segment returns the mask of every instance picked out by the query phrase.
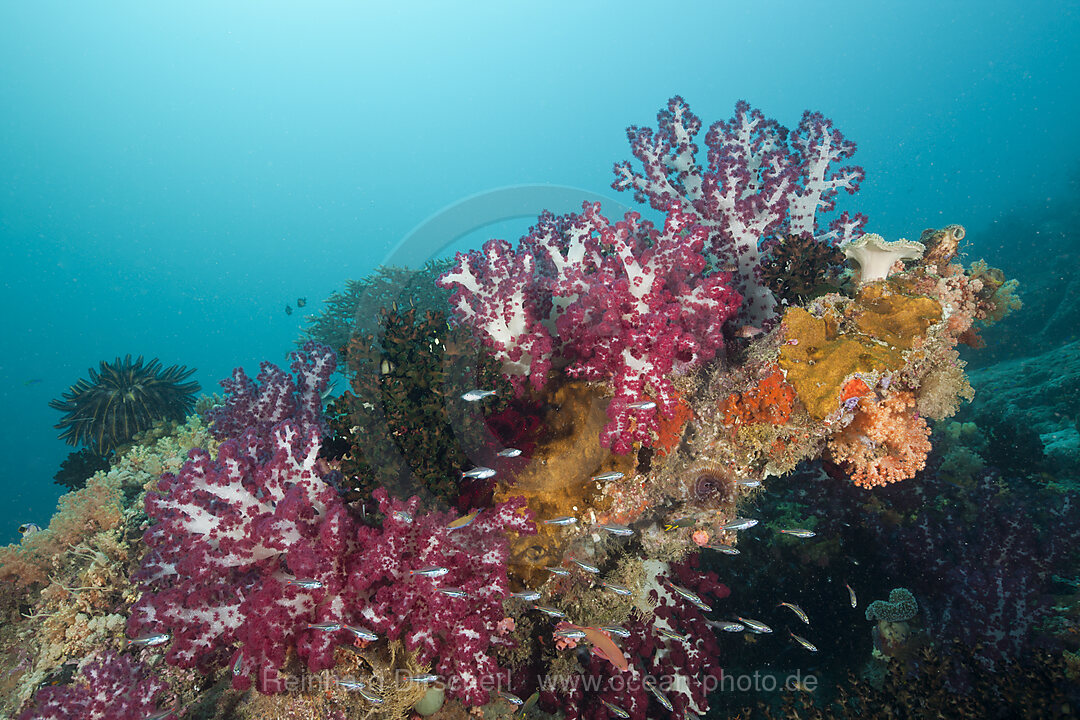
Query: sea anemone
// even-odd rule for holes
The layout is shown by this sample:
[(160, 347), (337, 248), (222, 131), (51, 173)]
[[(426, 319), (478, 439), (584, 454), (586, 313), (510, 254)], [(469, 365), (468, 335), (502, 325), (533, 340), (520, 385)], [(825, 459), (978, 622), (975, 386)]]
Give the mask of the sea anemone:
[(81, 379), (58, 399), (51, 400), (49, 406), (66, 414), (55, 428), (63, 430), (59, 437), (72, 445), (84, 445), (102, 456), (129, 441), (136, 433), (147, 430), (158, 420), (182, 420), (194, 407), (194, 395), (201, 388), (197, 382), (184, 382), (196, 370), (174, 365), (162, 371), (160, 361), (155, 358), (145, 365), (142, 355), (134, 363), (128, 354), (122, 361), (118, 358), (111, 364), (102, 360), (99, 371), (89, 368), (89, 380)]

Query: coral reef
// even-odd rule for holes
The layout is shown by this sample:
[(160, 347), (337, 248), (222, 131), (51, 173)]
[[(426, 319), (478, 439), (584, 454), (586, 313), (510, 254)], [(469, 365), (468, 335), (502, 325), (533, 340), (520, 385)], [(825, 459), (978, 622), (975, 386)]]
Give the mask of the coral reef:
[(109, 456), (99, 454), (87, 447), (80, 450), (70, 453), (62, 463), (60, 468), (54, 476), (55, 483), (66, 487), (70, 490), (77, 490), (85, 486), (87, 478), (101, 470), (107, 470), (109, 466)]
[(928, 439), (931, 433), (926, 421), (912, 412), (915, 402), (913, 397), (904, 393), (896, 393), (875, 404), (861, 399), (854, 420), (842, 431), (830, 439), (828, 449), (830, 459), (842, 465), (856, 484), (867, 488), (882, 485), (912, 477), (925, 466), (926, 457), (931, 447)]
[(47, 528), (23, 536), (18, 544), (0, 548), (0, 580), (12, 582), (21, 587), (44, 582), (60, 556), (70, 547), (89, 537), (116, 527), (120, 522), (124, 508), (122, 480), (116, 475), (99, 472), (88, 480), (84, 488), (61, 497), (57, 510)]
[(327, 389), (330, 377), (337, 368), (337, 356), (331, 348), (311, 341), (291, 354), (291, 366), (295, 380), (273, 363), (265, 361), (260, 364), (260, 372), (255, 380), (250, 379), (241, 368), (236, 368), (230, 378), (220, 381), (227, 394), (223, 404), (209, 410), (207, 416), (211, 431), (217, 439), (239, 438), (246, 432), (257, 438), (266, 438), (273, 427), (287, 420), (293, 421), (299, 433), (314, 431), (321, 433), (325, 430), (322, 408), (322, 393)]
[(890, 591), (888, 600), (875, 600), (868, 605), (865, 611), (866, 620), (878, 620), (890, 622), (901, 622), (909, 620), (918, 612), (917, 602), (911, 592), (905, 588), (895, 588)]
[(1024, 472), (1033, 469), (1027, 462), (1027, 450), (1035, 451), (1031, 437), (1024, 439), (1022, 448), (1019, 443), (1023, 435), (1034, 432), (1043, 449), (1032, 457), (1044, 454), (1056, 473), (1076, 477), (1075, 469), (1080, 458), (1080, 433), (1075, 426), (1080, 414), (1080, 343), (1068, 343), (1045, 353), (999, 363), (991, 367), (978, 369), (971, 373), (971, 382), (978, 391), (971, 410), (963, 416), (987, 428), (1004, 420), (1018, 433), (1006, 432), (995, 433), (1000, 446), (986, 449), (996, 454), (998, 462), (1024, 465)]
[(904, 240), (888, 241), (876, 234), (865, 234), (846, 242), (840, 248), (844, 255), (858, 265), (859, 270), (857, 278), (860, 285), (885, 280), (897, 264), (905, 260), (916, 260), (922, 257), (925, 247), (922, 243)]
[(787, 423), (794, 409), (795, 391), (785, 380), (783, 373), (776, 369), (771, 371), (750, 390), (740, 393), (732, 393), (720, 408), (724, 415), (724, 423), (731, 426), (747, 425), (760, 423), (779, 425)]
[[(1058, 671), (1054, 661), (1031, 654), (1036, 645), (1076, 652), (1078, 607), (1071, 536), (1080, 502), (1050, 461), (1021, 472), (1009, 451), (1035, 460), (1043, 435), (1015, 432), (1016, 415), (942, 423), (972, 397), (959, 348), (1016, 307), (1015, 284), (987, 264), (956, 262), (966, 232), (959, 225), (926, 232), (914, 244), (862, 234), (862, 216), (826, 218), (840, 190), (856, 191), (863, 171), (840, 165), (855, 147), (816, 112), (789, 131), (743, 103), (695, 144), (702, 123), (678, 97), (659, 114), (659, 130), (629, 129), (635, 163), (617, 164), (615, 185), (661, 213), (656, 224), (633, 212), (609, 220), (595, 203), (562, 217), (545, 212), (516, 246), (499, 239), (415, 274), (388, 268), (332, 297), (307, 331), (333, 346), (305, 341), (286, 370), (266, 361), (253, 379), (238, 368), (187, 424), (161, 423), (125, 437), (83, 488), (66, 496), (47, 530), (28, 523), (21, 543), (1, 549), (0, 714), (39, 717), (371, 718), (621, 717), (689, 716), (737, 710), (739, 697), (713, 690), (751, 670), (815, 661), (814, 680), (863, 669), (869, 679), (839, 686), (839, 695), (903, 716), (925, 691), (929, 708), (981, 707), (967, 696), (990, 672)], [(327, 403), (340, 352), (351, 388)], [(1005, 683), (995, 690), (1001, 708), (1026, 695)], [(1059, 434), (1076, 418), (1038, 418)], [(844, 250), (860, 265), (856, 273), (840, 267)], [(1056, 675), (1039, 680), (1057, 703)], [(830, 707), (834, 696), (822, 692), (813, 712)]]
[[(240, 432), (222, 443), (215, 458), (204, 450), (194, 449), (178, 475), (165, 474), (156, 493), (147, 494), (146, 513), (154, 522), (143, 538), (150, 549), (137, 576), (145, 591), (134, 607), (127, 627), (132, 637), (169, 633), (168, 662), (187, 668), (228, 664), (234, 687), (246, 688), (253, 678), (262, 693), (280, 692), (286, 686), (281, 674), (291, 647), (313, 672), (333, 667), (335, 639), (367, 630), (404, 640), (407, 649), (460, 683), (451, 692), (476, 702), (487, 697), (479, 678), (498, 669), (482, 662), (506, 591), (506, 528), (523, 534), (534, 529), (514, 501), (500, 504), (461, 530), (449, 526), (455, 515), (432, 513), (419, 516), (416, 497), (405, 505), (376, 490), (384, 520), (380, 529), (364, 525), (348, 513), (338, 493), (319, 476), (319, 418), (312, 415), (334, 354), (314, 346), (294, 354), (295, 383), (268, 362), (263, 365), (261, 393), (248, 382), (233, 384), (234, 394), (214, 422), (214, 432)], [(423, 568), (434, 567), (464, 595), (442, 595)], [(265, 436), (261, 426), (284, 416)], [(486, 548), (480, 559), (468, 547)]]
[[(929, 647), (923, 649), (914, 674), (901, 661), (891, 661), (880, 683), (849, 676), (837, 690), (836, 695), (821, 703), (809, 692), (785, 692), (781, 707), (776, 710), (760, 705), (750, 718), (804, 718), (808, 720), (839, 720), (871, 717), (918, 718), (985, 718), (989, 720), (1031, 720), (1070, 717), (1078, 701), (1076, 687), (1066, 676), (1065, 660), (1040, 651), (1028, 660), (1013, 662), (994, 671), (988, 671), (971, 661), (968, 648), (954, 644), (948, 653), (940, 653)], [(945, 681), (958, 673), (968, 673), (969, 685), (965, 692), (958, 692)]]
[[(526, 451), (520, 437), (496, 437), (501, 427), (492, 417), (507, 409), (510, 385), (498, 372), (494, 361), (463, 328), (449, 326), (443, 314), (430, 311), (420, 314), (414, 306), (407, 309), (383, 309), (380, 314), (381, 335), (354, 336), (348, 347), (351, 393), (346, 392), (338, 402), (340, 412), (345, 413), (340, 430), (351, 462), (343, 469), (343, 485), (357, 492), (355, 498), (368, 497), (362, 487), (384, 486), (401, 495), (426, 492), (424, 497), (451, 505), (457, 501), (462, 473), (475, 465), (493, 465), (496, 452), (507, 445)], [(475, 388), (491, 388), (497, 394), (477, 404), (450, 401)]]
[(344, 290), (333, 294), (325, 300), (323, 309), (317, 314), (304, 318), (307, 325), (297, 345), (302, 346), (311, 341), (333, 348), (347, 360), (347, 347), (352, 338), (379, 333), (380, 312), (407, 300), (422, 311), (446, 312), (449, 308), (447, 301), (450, 294), (434, 284), (433, 280), (449, 268), (450, 260), (430, 260), (418, 270), (391, 266), (380, 266), (370, 275), (360, 280), (348, 280)]
[(122, 647), (127, 610), (136, 597), (129, 580), (141, 557), (142, 494), (147, 486), (152, 486), (163, 471), (178, 471), (192, 447), (217, 447), (196, 415), (183, 425), (165, 425), (169, 431), (161, 437), (152, 432), (139, 436), (139, 442), (114, 459), (112, 468), (92, 475), (85, 488), (64, 496), (49, 527), (24, 537), (21, 544), (0, 548), (0, 572), (7, 581), (3, 604), (6, 619), (2, 646), (11, 648), (18, 659), (4, 678), (9, 685), (0, 692), (0, 713), (14, 711), (41, 684), (59, 682), (76, 663), (103, 648)]
[(650, 710), (658, 708), (679, 714), (690, 713), (701, 714), (707, 707), (707, 690), (723, 673), (715, 663), (720, 654), (719, 645), (702, 610), (670, 590), (672, 584), (690, 591), (703, 602), (714, 602), (729, 596), (729, 589), (718, 582), (714, 572), (699, 573), (695, 562), (673, 565), (667, 574), (650, 573), (648, 591), (653, 610), (646, 613), (636, 612), (622, 625), (628, 633), (621, 647), (630, 663), (622, 670), (604, 656), (594, 652), (579, 664), (572, 663), (567, 674), (547, 678), (553, 684), (540, 688), (540, 706), (559, 710), (566, 719), (609, 717), (611, 705), (619, 708), (634, 720), (642, 720)]

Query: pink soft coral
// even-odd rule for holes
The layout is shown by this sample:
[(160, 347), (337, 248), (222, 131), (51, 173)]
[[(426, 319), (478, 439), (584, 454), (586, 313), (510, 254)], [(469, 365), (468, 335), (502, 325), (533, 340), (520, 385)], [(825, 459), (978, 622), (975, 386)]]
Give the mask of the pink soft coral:
[[(155, 675), (148, 674), (144, 668), (129, 657), (106, 651), (90, 662), (82, 669), (80, 678), (67, 685), (45, 687), (37, 693), (32, 707), (19, 716), (19, 720), (143, 720), (158, 711), (158, 700), (167, 687), (165, 682)], [(162, 720), (175, 720), (177, 714), (162, 715)]]
[(556, 363), (570, 376), (613, 383), (614, 396), (607, 409), (610, 422), (602, 431), (600, 443), (624, 454), (637, 442), (649, 445), (658, 427), (658, 416), (673, 417), (678, 401), (671, 378), (712, 359), (723, 344), (722, 326), (738, 309), (741, 297), (729, 287), (730, 273), (704, 274), (706, 262), (702, 252), (708, 233), (674, 201), (668, 208), (663, 228), (657, 228), (632, 212), (613, 225), (600, 212), (599, 204), (584, 204), (582, 213), (559, 217), (545, 213), (515, 251), (505, 242), (491, 241), (481, 250), (458, 256), (456, 267), (438, 280), (439, 285), (455, 290), (451, 300), (459, 321), (468, 325), (494, 350), (508, 376), (522, 389), (525, 376), (538, 389), (549, 367)]
[[(221, 445), (217, 459), (197, 449), (178, 475), (163, 477), (159, 494), (147, 495), (147, 514), (156, 522), (144, 536), (150, 551), (138, 576), (146, 591), (133, 609), (128, 629), (132, 635), (168, 631), (172, 636), (166, 660), (183, 667), (211, 665), (227, 656), (234, 687), (247, 688), (254, 674), (259, 690), (270, 693), (284, 689), (278, 673), (292, 647), (312, 671), (333, 667), (335, 645), (351, 637), (346, 626), (357, 626), (396, 639), (452, 682), (450, 694), (473, 704), (487, 701), (485, 678), (500, 671), (488, 650), (491, 643), (509, 643), (497, 633), (507, 589), (508, 529), (522, 534), (536, 531), (519, 497), (483, 511), (469, 526), (455, 530), (447, 526), (457, 516), (447, 513), (420, 514), (416, 497), (405, 503), (389, 498), (382, 488), (373, 493), (385, 518), (381, 526), (368, 526), (348, 513), (336, 492), (317, 474), (318, 430), (303, 432), (290, 420), (275, 426), (266, 441), (247, 431)], [(435, 580), (413, 573), (426, 566), (445, 567), (446, 573)], [(461, 588), (467, 596), (454, 597), (437, 591), (441, 587)]]
[[(615, 165), (614, 189), (632, 191), (638, 203), (648, 201), (655, 209), (663, 211), (676, 200), (709, 232), (705, 253), (720, 265), (734, 264), (736, 271), (736, 289), (746, 299), (742, 311), (754, 326), (775, 316), (776, 301), (761, 281), (762, 256), (758, 246), (763, 238), (780, 235), (820, 237), (826, 234), (822, 216), (834, 209), (838, 191), (857, 192), (865, 172), (857, 166), (836, 167), (857, 149), (822, 114), (807, 111), (794, 131), (784, 128), (744, 101), (737, 102), (732, 119), (712, 124), (704, 137), (705, 153), (700, 153), (697, 141), (703, 123), (677, 95), (659, 112), (657, 129), (630, 127), (627, 132), (633, 154), (640, 164), (640, 170), (628, 161)], [(844, 213), (830, 224), (827, 231), (841, 242), (858, 235), (867, 218)]]

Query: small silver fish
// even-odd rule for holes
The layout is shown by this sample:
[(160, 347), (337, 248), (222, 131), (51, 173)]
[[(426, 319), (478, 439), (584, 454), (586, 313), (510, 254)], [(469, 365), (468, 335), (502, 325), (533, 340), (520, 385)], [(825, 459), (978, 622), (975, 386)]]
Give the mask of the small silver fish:
[(430, 578), (442, 577), (448, 573), (448, 568), (437, 566), (428, 566), (417, 570), (411, 570), (409, 575), (417, 575)]
[(461, 398), (467, 402), (475, 402), (496, 394), (494, 390), (473, 389), (461, 395)]
[(670, 712), (673, 712), (673, 706), (669, 699), (664, 695), (654, 682), (650, 681), (650, 682), (645, 683), (646, 689), (650, 691), (662, 706)]
[(307, 623), (306, 628), (310, 630), (316, 630), (328, 632), (335, 632), (341, 630), (343, 626), (339, 623), (333, 622), (325, 622), (323, 623)]
[(787, 535), (804, 539), (814, 537), (816, 534), (813, 530), (798, 528), (792, 529), (781, 529), (780, 532)]
[(806, 649), (812, 652), (817, 652), (818, 650), (814, 645), (804, 638), (789, 631), (789, 636)]
[(759, 521), (757, 519), (747, 518), (735, 518), (722, 526), (722, 529), (726, 531), (739, 531), (751, 528), (757, 525)]
[(518, 707), (524, 705), (524, 700), (510, 692), (500, 690), (496, 690), (496, 694), (511, 704)]
[(562, 516), (542, 521), (542, 524), (550, 525), (565, 526), (573, 525), (577, 522), (577, 518), (573, 516)]
[(611, 471), (596, 475), (591, 477), (591, 480), (599, 482), (606, 482), (618, 480), (625, 477), (624, 473), (617, 471)]
[(392, 514), (393, 518), (401, 522), (408, 523), (412, 523), (414, 518), (411, 514), (406, 511), (400, 510), (395, 510)]
[(761, 486), (762, 484), (761, 480), (753, 479), (742, 479), (736, 483), (740, 486), (750, 488), (756, 488)]
[(849, 592), (849, 596), (851, 607), (854, 608), (858, 606), (857, 598), (856, 594), (849, 584), (845, 584), (845, 586)]
[(630, 589), (623, 585), (606, 581), (601, 581), (599, 585), (621, 596), (628, 596), (633, 593)]
[(625, 638), (630, 637), (630, 632), (621, 626), (613, 625), (606, 625), (598, 627), (600, 630), (614, 636)]
[(462, 472), (462, 477), (477, 479), (487, 479), (496, 475), (496, 471), (490, 468), (482, 466), (478, 466), (466, 471)]
[(653, 401), (639, 401), (628, 403), (626, 407), (630, 410), (650, 410), (656, 408), (657, 404)]
[(378, 705), (384, 703), (384, 698), (381, 696), (371, 691), (365, 687), (361, 687), (356, 690), (364, 699), (373, 704)]
[(706, 621), (710, 626), (725, 632), (730, 632), (735, 633), (745, 631), (745, 626), (740, 623), (732, 621)]
[(686, 600), (700, 609), (705, 612), (711, 612), (712, 609), (696, 594), (688, 589), (682, 587), (669, 582), (668, 585), (677, 595)]
[(670, 629), (661, 627), (657, 627), (656, 632), (661, 636), (668, 639), (684, 642), (688, 641), (689, 637), (685, 635), (682, 635)]
[(581, 639), (586, 637), (586, 634), (583, 630), (575, 628), (564, 628), (554, 632), (555, 637), (566, 639)]
[(344, 629), (361, 640), (372, 642), (377, 641), (379, 637), (377, 634), (367, 629), (356, 626), (345, 626)]
[(558, 566), (548, 566), (546, 569), (553, 574), (557, 576), (564, 577), (569, 576), (569, 570), (565, 568)]
[(519, 456), (523, 453), (520, 449), (514, 448), (506, 448), (497, 452), (497, 456), (505, 458), (514, 458)]
[(629, 713), (623, 709), (605, 700), (601, 699), (602, 704), (617, 717), (625, 720), (630, 717)]
[(320, 581), (312, 579), (291, 579), (286, 581), (285, 585), (295, 585), (303, 589), (321, 589), (324, 584)]
[(233, 677), (237, 677), (241, 675), (243, 667), (243, 651), (241, 650), (238, 654), (236, 659), (231, 669)]
[(773, 631), (771, 627), (762, 622), (737, 616), (737, 620), (745, 625), (748, 630), (754, 633), (761, 634), (772, 633)]
[(366, 687), (366, 683), (359, 680), (335, 679), (334, 682), (345, 690), (357, 691)]
[(540, 599), (541, 595), (540, 591), (530, 590), (510, 593), (510, 597), (521, 600), (532, 602)]
[(404, 680), (420, 684), (430, 684), (438, 681), (439, 679), (438, 675), (431, 673), (420, 673), (406, 676)]
[(464, 598), (468, 596), (467, 592), (459, 588), (449, 587), (439, 587), (435, 590), (451, 598)]
[(709, 549), (715, 550), (724, 554), (731, 555), (737, 555), (741, 552), (736, 548), (726, 544), (720, 543), (712, 543), (704, 546)]
[(167, 643), (171, 638), (170, 633), (157, 633), (127, 640), (126, 647), (138, 646), (151, 647)]
[(562, 619), (567, 616), (564, 612), (553, 607), (540, 605), (534, 605), (533, 608), (550, 616), (555, 618)]
[(782, 602), (777, 606), (781, 607), (785, 607), (789, 609), (797, 615), (801, 621), (808, 625), (810, 622), (805, 612), (797, 605), (793, 603)]
[(632, 536), (635, 531), (627, 525), (615, 524), (601, 524), (596, 527), (616, 536)]
[(584, 570), (590, 573), (596, 574), (600, 573), (600, 568), (596, 566), (592, 565), (576, 559), (571, 558), (571, 562), (572, 562), (580, 567)]

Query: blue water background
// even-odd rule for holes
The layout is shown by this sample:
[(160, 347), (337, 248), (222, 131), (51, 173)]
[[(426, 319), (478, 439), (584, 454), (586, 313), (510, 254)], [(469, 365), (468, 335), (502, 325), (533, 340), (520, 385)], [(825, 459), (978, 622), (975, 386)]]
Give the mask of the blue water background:
[[(975, 245), (969, 255), (1038, 252), (1038, 247), (979, 248), (979, 232), (1016, 208), (1037, 208), (1063, 194), (1080, 156), (1076, 120), (1080, 113), (1080, 6), (1074, 2), (683, 2), (666, 11), (661, 3), (358, 2), (64, 3), (0, 2), (0, 339), (0, 420), (2, 431), (0, 541), (12, 540), (19, 522), (47, 523), (61, 489), (51, 479), (70, 448), (55, 438), (58, 413), (46, 406), (101, 360), (132, 353), (199, 368), (196, 378), (208, 392), (238, 364), (254, 372), (260, 359), (283, 361), (309, 313), (349, 278), (364, 277), (417, 223), (464, 197), (505, 186), (544, 183), (577, 187), (632, 202), (609, 189), (612, 163), (630, 158), (624, 127), (652, 123), (669, 96), (681, 93), (707, 125), (730, 117), (736, 100), (744, 99), (790, 128), (806, 109), (821, 110), (860, 148), (855, 159), (868, 173), (859, 196), (841, 198), (842, 206), (871, 216), (870, 228), (890, 238), (917, 236), (926, 227), (962, 222)], [(523, 220), (476, 232), (462, 243), (476, 245), (493, 232), (514, 238), (529, 224)], [(308, 298), (308, 308), (287, 316), (298, 295)]]

